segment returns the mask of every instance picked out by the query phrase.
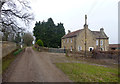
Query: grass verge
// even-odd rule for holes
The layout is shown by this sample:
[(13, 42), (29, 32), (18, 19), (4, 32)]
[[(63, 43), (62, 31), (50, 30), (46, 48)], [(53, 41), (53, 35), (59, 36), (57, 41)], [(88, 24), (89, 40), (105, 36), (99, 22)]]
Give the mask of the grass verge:
[(12, 54), (15, 56), (20, 53), (23, 49), (18, 49), (17, 51)]
[(20, 49), (16, 50), (12, 52), (8, 55), (6, 57), (2, 58), (2, 72), (3, 74), (6, 70), (15, 59), (16, 58), (16, 54), (17, 55), (24, 49)]
[(71, 80), (75, 82), (118, 82), (118, 70), (117, 68), (113, 68), (100, 66), (85, 64), (79, 63), (56, 63), (56, 66), (60, 69), (66, 74), (67, 74), (70, 79)]
[(37, 49), (33, 46), (32, 45), (33, 50), (37, 51)]

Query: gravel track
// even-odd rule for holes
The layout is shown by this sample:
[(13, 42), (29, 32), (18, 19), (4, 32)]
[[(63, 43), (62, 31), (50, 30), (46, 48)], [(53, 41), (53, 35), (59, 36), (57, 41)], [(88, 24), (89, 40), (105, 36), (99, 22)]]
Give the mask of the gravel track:
[(14, 66), (11, 66), (14, 68), (10, 68), (10, 69), (6, 75), (6, 77), (3, 77), (3, 80), (6, 79), (5, 82), (71, 82), (71, 80), (69, 80), (67, 76), (61, 71), (52, 63), (50, 59), (51, 59), (49, 55), (49, 53), (43, 52), (38, 52), (33, 50), (32, 47), (28, 47), (24, 50), (26, 51), (20, 56), (19, 55), (16, 62), (14, 62)]

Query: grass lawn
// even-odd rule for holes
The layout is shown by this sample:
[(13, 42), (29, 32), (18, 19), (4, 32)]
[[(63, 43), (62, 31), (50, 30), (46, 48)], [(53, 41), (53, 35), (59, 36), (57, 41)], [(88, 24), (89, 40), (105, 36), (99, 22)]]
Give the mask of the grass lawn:
[(118, 82), (118, 69), (116, 68), (112, 68), (100, 66), (93, 65), (81, 63), (56, 63), (56, 66), (60, 69), (66, 74), (68, 75), (69, 79), (75, 82)]

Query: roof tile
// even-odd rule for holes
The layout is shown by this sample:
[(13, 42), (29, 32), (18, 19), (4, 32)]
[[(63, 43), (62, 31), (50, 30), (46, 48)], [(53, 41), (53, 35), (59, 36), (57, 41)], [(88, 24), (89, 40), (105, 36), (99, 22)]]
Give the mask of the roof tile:
[[(103, 38), (107, 39), (108, 38), (106, 34), (104, 32), (96, 31), (90, 31), (94, 34), (92, 35), (95, 35), (96, 38)], [(69, 38), (77, 36), (77, 34), (81, 32), (81, 31), (85, 29), (81, 29), (76, 31), (75, 31), (67, 34), (62, 37), (62, 39), (67, 38)]]

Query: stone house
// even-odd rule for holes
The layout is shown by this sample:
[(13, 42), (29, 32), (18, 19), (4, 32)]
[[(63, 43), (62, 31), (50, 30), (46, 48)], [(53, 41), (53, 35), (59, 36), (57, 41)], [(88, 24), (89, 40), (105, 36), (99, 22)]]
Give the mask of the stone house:
[(105, 33), (103, 28), (100, 29), (100, 31), (92, 31), (88, 28), (87, 21), (87, 15), (85, 15), (85, 23), (84, 28), (73, 32), (69, 32), (71, 31), (69, 29), (68, 34), (64, 35), (61, 39), (62, 43), (61, 41), (62, 45), (61, 43), (62, 46), (61, 47), (65, 49), (70, 49), (72, 52), (72, 50), (81, 51), (81, 50), (83, 51), (87, 50), (85, 51), (92, 51), (94, 49), (105, 51), (108, 51), (109, 49), (109, 38)]

